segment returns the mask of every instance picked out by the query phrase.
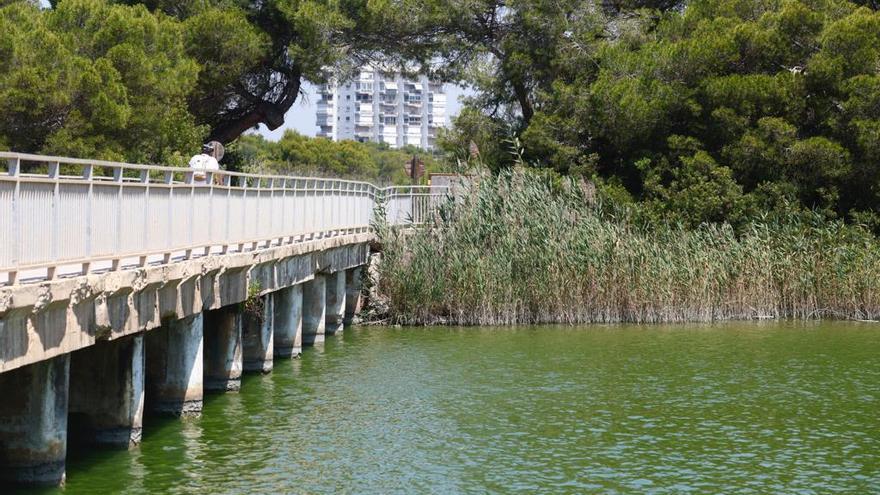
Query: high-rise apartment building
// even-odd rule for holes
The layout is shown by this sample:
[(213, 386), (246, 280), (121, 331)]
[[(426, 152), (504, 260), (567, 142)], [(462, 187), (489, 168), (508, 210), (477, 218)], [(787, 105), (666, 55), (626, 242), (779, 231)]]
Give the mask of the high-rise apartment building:
[(364, 142), (370, 141), (387, 144), (394, 148), (412, 145), (428, 150), (434, 149), (438, 130), (446, 124), (446, 95), (442, 83), (434, 82), (423, 76), (416, 80), (407, 79), (399, 74), (389, 73), (370, 67), (364, 67), (352, 81), (319, 86), (320, 99), (317, 104), (317, 117), (318, 135), (336, 140), (354, 140)]

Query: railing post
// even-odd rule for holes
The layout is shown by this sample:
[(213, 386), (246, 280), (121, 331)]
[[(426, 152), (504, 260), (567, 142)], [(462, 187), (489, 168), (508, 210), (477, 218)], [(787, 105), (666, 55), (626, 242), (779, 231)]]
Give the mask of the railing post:
[[(86, 164), (83, 169), (83, 179), (88, 181), (88, 190), (86, 210), (86, 255), (89, 260), (93, 254), (93, 241), (92, 237), (93, 227), (93, 176), (94, 168), (92, 164)], [(91, 263), (88, 261), (82, 264), (82, 275), (88, 275)]]
[(187, 247), (185, 250), (185, 259), (189, 260), (192, 256), (192, 250), (194, 242), (194, 231), (196, 219), (195, 198), (195, 173), (191, 171), (185, 173), (185, 182), (189, 187), (190, 198), (189, 213), (188, 238)]
[[(150, 208), (150, 178), (148, 170), (140, 170), (140, 181), (143, 185), (144, 197), (143, 209), (144, 207), (144, 217), (141, 246), (145, 249), (149, 242)], [(139, 266), (142, 267), (146, 266), (148, 256), (142, 255), (139, 258)]]
[(214, 228), (214, 219), (212, 218), (214, 213), (214, 192), (215, 190), (214, 185), (215, 183), (214, 172), (209, 172), (205, 175), (208, 182), (209, 191), (208, 206), (207, 211), (209, 212), (207, 240), (208, 242), (207, 246), (205, 246), (203, 255), (207, 256), (210, 255), (214, 240), (213, 234)]
[(164, 244), (165, 251), (163, 255), (163, 263), (166, 264), (170, 263), (172, 254), (173, 224), (173, 208), (172, 208), (174, 196), (173, 189), (173, 173), (170, 171), (166, 171), (164, 175), (164, 182), (168, 187), (167, 199), (168, 203), (167, 214), (167, 219), (166, 238)]
[(308, 186), (309, 182), (308, 179), (303, 179), (302, 196), (302, 226), (303, 230), (302, 239), (304, 241), (306, 240), (306, 236), (309, 232), (309, 190)]
[(253, 251), (257, 249), (259, 245), (259, 240), (262, 236), (261, 235), (260, 225), (261, 213), (261, 200), (263, 192), (263, 181), (259, 176), (256, 179), (257, 188), (256, 186), (256, 212), (255, 216), (254, 221), (256, 225), (256, 238), (252, 246)]
[(281, 196), (280, 201), (281, 207), (280, 218), (281, 232), (281, 236), (280, 244), (285, 244), (285, 237), (284, 233), (286, 232), (286, 220), (288, 207), (287, 202), (287, 192), (289, 180), (287, 179), (282, 179)]
[(228, 174), (223, 177), (223, 184), (226, 188), (226, 194), (227, 202), (226, 200), (225, 231), (223, 238), (224, 242), (222, 251), (225, 255), (228, 251), (230, 239), (231, 231), (230, 232), (231, 224), (230, 220), (231, 214), (232, 181), (232, 176)]
[(269, 210), (269, 230), (266, 237), (269, 238), (267, 248), (271, 246), (275, 237), (274, 222), (276, 213), (274, 200), (276, 183), (276, 177), (271, 177), (268, 182), (268, 190), (269, 198), (268, 202)]
[[(241, 209), (241, 224), (243, 227), (247, 225), (247, 210), (248, 188), (248, 177), (244, 176), (239, 176), (239, 185), (242, 186), (242, 198), (243, 206)], [(239, 252), (244, 252), (244, 241), (239, 244)]]
[(319, 238), (323, 237), (323, 216), (326, 209), (324, 204), (322, 203), (325, 196), (323, 190), (325, 185), (323, 180), (314, 180), (314, 190), (315, 194), (313, 203), (314, 207), (312, 217), (314, 224), (313, 229), (313, 238)]
[[(306, 185), (303, 194), (303, 223), (306, 233), (309, 234), (309, 240), (315, 239), (315, 202), (312, 195), (319, 181), (306, 179), (305, 181)], [(311, 182), (311, 190), (309, 186), (310, 181)]]
[(345, 209), (345, 225), (348, 232), (352, 232), (355, 226), (354, 213), (354, 200), (355, 196), (354, 191), (356, 192), (357, 184), (347, 184), (346, 188)]
[[(53, 180), (53, 192), (51, 222), (51, 243), (50, 252), (53, 260), (58, 260), (60, 256), (59, 247), (60, 225), (60, 183), (59, 179), (60, 173), (60, 162), (50, 162), (48, 168), (48, 177)], [(47, 267), (47, 280), (53, 280), (56, 275), (56, 266)]]
[[(121, 253), (121, 241), (122, 237), (121, 232), (122, 228), (123, 206), (123, 166), (113, 168), (114, 175), (113, 179), (118, 189), (117, 194), (117, 215), (115, 228), (114, 251), (116, 254)], [(120, 267), (121, 261), (121, 257), (117, 257), (112, 260), (112, 271), (117, 271)]]
[(336, 214), (338, 207), (338, 200), (339, 196), (338, 191), (339, 180), (333, 180), (330, 184), (330, 203), (327, 215), (328, 218), (327, 223), (327, 228), (330, 237), (337, 235), (337, 223)]
[(17, 281), (18, 273), (17, 269), (21, 259), (21, 251), (22, 235), (21, 226), (22, 220), (21, 218), (22, 214), (20, 200), (20, 168), (21, 164), (19, 158), (12, 158), (7, 161), (8, 175), (15, 178), (12, 200), (12, 242), (11, 259), (13, 270), (9, 272), (8, 277), (9, 284), (15, 284)]
[(320, 226), (321, 238), (326, 237), (328, 222), (327, 217), (329, 211), (327, 197), (328, 197), (327, 184), (327, 179), (321, 181), (321, 190), (320, 188), (321, 196)]

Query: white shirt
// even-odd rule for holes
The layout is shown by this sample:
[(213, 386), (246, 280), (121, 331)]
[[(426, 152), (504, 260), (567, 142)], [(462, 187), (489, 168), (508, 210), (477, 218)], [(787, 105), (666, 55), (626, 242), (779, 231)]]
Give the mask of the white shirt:
[(194, 173), (193, 180), (194, 184), (207, 184), (207, 175), (203, 172), (199, 172), (199, 170), (215, 171), (220, 169), (219, 164), (213, 156), (202, 153), (192, 157), (189, 163), (189, 167), (198, 170)]

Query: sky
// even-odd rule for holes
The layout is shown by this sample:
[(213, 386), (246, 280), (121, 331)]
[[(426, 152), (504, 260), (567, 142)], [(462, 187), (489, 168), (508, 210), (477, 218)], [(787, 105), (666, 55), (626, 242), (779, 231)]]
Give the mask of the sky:
[[(317, 131), (316, 120), (316, 107), (318, 99), (315, 86), (304, 81), (303, 86), (305, 95), (300, 97), (289, 110), (285, 117), (285, 124), (274, 131), (270, 131), (261, 123), (257, 132), (270, 140), (275, 141), (279, 140), (287, 129), (292, 129), (304, 135), (315, 136)], [(471, 94), (467, 89), (453, 85), (446, 85), (447, 97), (447, 124), (450, 118), (458, 115), (461, 109), (460, 96)]]

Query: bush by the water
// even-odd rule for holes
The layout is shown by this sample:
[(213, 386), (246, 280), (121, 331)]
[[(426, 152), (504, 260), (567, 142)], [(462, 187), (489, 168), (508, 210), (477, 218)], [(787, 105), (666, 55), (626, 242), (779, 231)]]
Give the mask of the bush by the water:
[(379, 291), (388, 301), (390, 316), (400, 323), (499, 324), (551, 322), (673, 322), (765, 318), (839, 318), (874, 319), (880, 315), (880, 242), (865, 229), (811, 217), (789, 217), (784, 220), (767, 219), (736, 231), (728, 225), (707, 225), (694, 229), (638, 221), (638, 211), (594, 199), (594, 193), (585, 184), (568, 180), (554, 181), (531, 172), (515, 171), (477, 180), (468, 193), (446, 203), (426, 227), (405, 232), (379, 225), (384, 252), (380, 268)]

